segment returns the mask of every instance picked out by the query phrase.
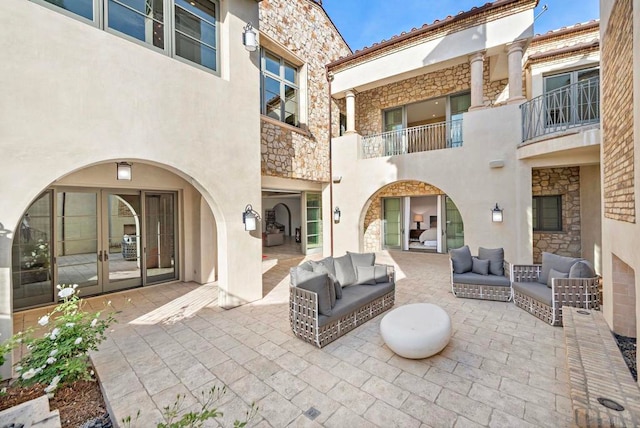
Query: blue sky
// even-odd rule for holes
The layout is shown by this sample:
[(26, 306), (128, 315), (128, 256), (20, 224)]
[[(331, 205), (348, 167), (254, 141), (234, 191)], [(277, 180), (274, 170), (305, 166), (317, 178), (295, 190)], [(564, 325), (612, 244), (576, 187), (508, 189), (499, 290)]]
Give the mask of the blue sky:
[[(442, 19), (470, 9), (475, 6), (481, 6), (487, 2), (482, 0), (402, 0), (393, 2), (388, 0), (323, 0), (323, 6), (347, 42), (354, 51), (382, 40), (388, 40), (391, 36), (420, 27), (426, 23), (431, 23), (436, 19)], [(536, 34), (542, 34), (548, 31), (599, 18), (599, 0), (541, 0), (535, 11), (536, 17), (546, 3), (548, 10), (538, 17), (534, 25)]]

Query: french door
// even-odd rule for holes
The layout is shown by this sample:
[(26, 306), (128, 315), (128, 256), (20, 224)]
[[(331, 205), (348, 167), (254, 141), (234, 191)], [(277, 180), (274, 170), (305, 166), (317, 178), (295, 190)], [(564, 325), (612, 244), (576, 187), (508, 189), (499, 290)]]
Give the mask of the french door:
[(382, 198), (383, 220), (383, 249), (401, 249), (403, 236), (403, 221), (402, 198)]
[[(177, 278), (177, 265), (175, 249), (176, 235), (176, 194), (172, 192), (150, 192), (127, 190), (62, 188), (44, 193), (25, 214), (20, 238), (14, 241), (14, 309), (55, 302), (55, 284), (77, 284), (82, 296), (105, 293), (169, 280)], [(47, 237), (50, 230), (53, 236), (52, 240)], [(52, 270), (45, 268), (51, 264)], [(47, 249), (36, 251), (40, 247)]]

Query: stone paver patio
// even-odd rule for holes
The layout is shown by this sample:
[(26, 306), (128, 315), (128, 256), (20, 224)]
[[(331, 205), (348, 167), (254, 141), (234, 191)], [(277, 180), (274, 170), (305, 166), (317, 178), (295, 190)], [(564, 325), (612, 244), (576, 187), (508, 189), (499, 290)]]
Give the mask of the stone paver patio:
[[(286, 262), (271, 266), (265, 274), (264, 288), (271, 291), (263, 300), (231, 310), (216, 307), (216, 285), (168, 284), (87, 300), (93, 308), (101, 310), (104, 300), (110, 300), (120, 312), (108, 339), (92, 357), (108, 403), (117, 422), (140, 411), (138, 426), (150, 426), (161, 419), (162, 408), (175, 402), (177, 394), (185, 394), (185, 409), (198, 410), (198, 398), (212, 386), (227, 386), (227, 392), (218, 403), (225, 416), (219, 422), (231, 427), (234, 419), (242, 419), (253, 401), (260, 407), (250, 426), (403, 427), (569, 427), (572, 421), (562, 328), (554, 328), (509, 303), (454, 298), (450, 291), (448, 255), (400, 252), (378, 253), (377, 262), (396, 264), (397, 281), (396, 306), (416, 302), (430, 302), (442, 306), (452, 317), (453, 337), (441, 354), (424, 360), (408, 360), (397, 356), (384, 345), (379, 332), (380, 315), (320, 350), (292, 336), (288, 319), (288, 266)], [(16, 331), (22, 328), (19, 323), (33, 324), (41, 314), (35, 311), (16, 318)], [(313, 422), (302, 413), (312, 407), (321, 412)]]

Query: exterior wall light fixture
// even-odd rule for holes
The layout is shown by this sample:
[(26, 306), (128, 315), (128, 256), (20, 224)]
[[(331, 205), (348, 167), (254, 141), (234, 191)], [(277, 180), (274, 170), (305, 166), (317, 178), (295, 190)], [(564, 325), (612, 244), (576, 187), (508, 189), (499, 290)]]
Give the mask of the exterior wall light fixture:
[(341, 216), (341, 212), (338, 206), (336, 206), (333, 213), (333, 218), (335, 223), (339, 223), (340, 221)]
[(242, 214), (245, 231), (255, 231), (257, 227), (257, 223), (260, 219), (259, 213), (254, 210), (249, 203)]
[(120, 162), (118, 163), (117, 164), (117, 180), (122, 180), (131, 181), (132, 179), (132, 164), (131, 164), (127, 162)]
[(250, 52), (256, 51), (258, 47), (257, 34), (254, 30), (251, 22), (248, 22), (243, 31), (242, 38), (243, 44), (246, 50)]
[(503, 209), (501, 209), (498, 205), (498, 203), (496, 203), (495, 207), (491, 210), (492, 214), (492, 221), (495, 222), (503, 222)]

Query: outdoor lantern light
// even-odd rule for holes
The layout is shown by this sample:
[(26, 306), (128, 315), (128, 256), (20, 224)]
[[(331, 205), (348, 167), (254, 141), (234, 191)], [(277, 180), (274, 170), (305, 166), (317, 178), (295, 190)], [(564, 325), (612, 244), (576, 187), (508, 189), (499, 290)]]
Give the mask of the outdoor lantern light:
[(420, 229), (420, 222), (423, 222), (424, 220), (424, 219), (423, 215), (419, 214), (415, 214), (413, 219), (417, 224), (417, 229)]
[(126, 162), (120, 162), (118, 163), (117, 164), (117, 180), (124, 180), (131, 181), (132, 179), (132, 166), (130, 163)]
[(338, 206), (336, 206), (334, 210), (333, 216), (335, 224), (336, 223), (340, 222), (341, 212)]
[(497, 202), (495, 206), (496, 207), (491, 210), (492, 214), (492, 221), (495, 222), (502, 222), (503, 220), (503, 209), (499, 208), (498, 204)]
[(243, 220), (245, 231), (252, 231), (256, 230), (257, 226), (257, 222), (260, 218), (259, 214), (254, 210), (250, 204), (248, 204), (245, 209), (243, 213)]
[(251, 22), (248, 22), (244, 29), (242, 37), (243, 43), (247, 51), (251, 52), (255, 51), (258, 47), (257, 35), (253, 28)]

